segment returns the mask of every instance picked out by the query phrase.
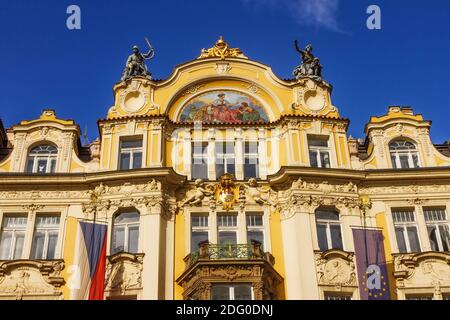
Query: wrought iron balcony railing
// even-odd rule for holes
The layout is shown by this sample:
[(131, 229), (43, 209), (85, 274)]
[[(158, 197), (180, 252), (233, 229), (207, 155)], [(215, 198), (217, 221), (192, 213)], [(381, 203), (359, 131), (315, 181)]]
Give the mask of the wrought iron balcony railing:
[(250, 244), (211, 244), (208, 242), (200, 243), (199, 250), (188, 255), (185, 259), (187, 269), (200, 260), (267, 260), (270, 264), (274, 264), (273, 258), (271, 254), (267, 252), (263, 252), (261, 243), (255, 241)]

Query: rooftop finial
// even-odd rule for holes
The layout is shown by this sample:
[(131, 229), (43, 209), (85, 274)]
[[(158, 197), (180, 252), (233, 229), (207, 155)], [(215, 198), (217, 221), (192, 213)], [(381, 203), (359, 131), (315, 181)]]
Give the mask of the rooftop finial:
[(224, 37), (220, 36), (214, 47), (207, 49), (202, 49), (201, 54), (198, 58), (220, 58), (223, 60), (228, 57), (248, 58), (242, 53), (242, 51), (238, 48), (230, 48), (228, 44), (223, 38)]

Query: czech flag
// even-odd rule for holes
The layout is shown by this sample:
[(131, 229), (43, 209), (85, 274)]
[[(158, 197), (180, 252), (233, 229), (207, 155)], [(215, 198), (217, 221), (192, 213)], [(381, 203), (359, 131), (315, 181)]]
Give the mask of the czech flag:
[(106, 264), (107, 225), (95, 223), (81, 222), (80, 220), (78, 231), (79, 250), (78, 254), (79, 280), (79, 285), (73, 297), (78, 300), (104, 300), (104, 288)]

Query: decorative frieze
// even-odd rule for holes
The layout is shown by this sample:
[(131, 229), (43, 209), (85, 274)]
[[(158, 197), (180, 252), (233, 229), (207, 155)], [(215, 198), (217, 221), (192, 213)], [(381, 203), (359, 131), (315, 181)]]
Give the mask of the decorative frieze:
[(144, 254), (117, 253), (117, 254), (108, 257), (105, 279), (105, 292), (107, 296), (128, 295), (136, 295), (142, 288), (142, 280), (143, 260)]

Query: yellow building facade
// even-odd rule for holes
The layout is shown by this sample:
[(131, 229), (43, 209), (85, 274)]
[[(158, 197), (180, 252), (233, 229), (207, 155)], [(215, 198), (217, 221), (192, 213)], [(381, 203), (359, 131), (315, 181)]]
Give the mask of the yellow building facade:
[(24, 121), (7, 129), (0, 128), (0, 299), (76, 299), (79, 264), (78, 222), (93, 221), (107, 225), (107, 259), (105, 279), (105, 299), (263, 299), (361, 299), (360, 291), (366, 284), (359, 278), (352, 229), (359, 228), (382, 231), (391, 299), (450, 299), (450, 237), (449, 233), (450, 187), (450, 145), (434, 145), (429, 134), (431, 123), (408, 107), (390, 107), (385, 115), (371, 118), (365, 129), (366, 141), (357, 141), (347, 135), (349, 120), (342, 118), (331, 99), (332, 87), (320, 78), (308, 77), (286, 80), (279, 79), (269, 67), (246, 57), (243, 52), (220, 39), (212, 48), (203, 50), (198, 58), (178, 66), (166, 80), (156, 80), (141, 76), (128, 77), (114, 86), (114, 104), (98, 123), (100, 137), (87, 146), (81, 144), (79, 127), (74, 121), (59, 119), (54, 110), (44, 110), (39, 119)]

